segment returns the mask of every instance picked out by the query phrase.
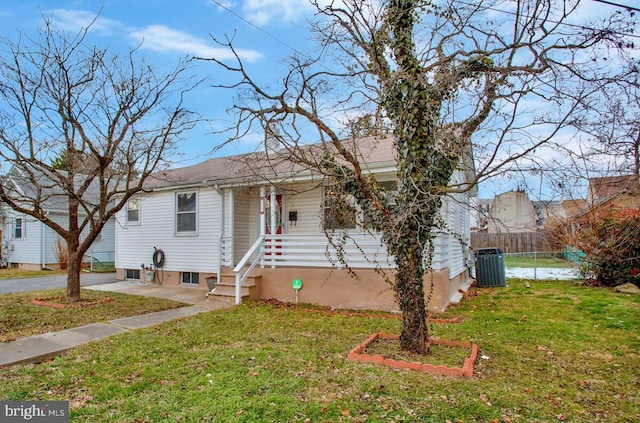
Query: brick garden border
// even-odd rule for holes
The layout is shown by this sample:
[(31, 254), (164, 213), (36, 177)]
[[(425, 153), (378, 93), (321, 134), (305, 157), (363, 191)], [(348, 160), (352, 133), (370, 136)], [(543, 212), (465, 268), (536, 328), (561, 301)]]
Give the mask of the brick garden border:
[(470, 353), (469, 357), (465, 359), (462, 367), (449, 367), (442, 365), (425, 364), (417, 362), (410, 362), (385, 358), (381, 355), (373, 355), (362, 353), (367, 347), (367, 346), (378, 338), (389, 339), (399, 339), (398, 335), (393, 334), (375, 333), (360, 344), (352, 349), (348, 354), (348, 360), (369, 363), (381, 364), (392, 368), (407, 369), (420, 371), (434, 374), (459, 377), (465, 377), (469, 378), (473, 377), (474, 366), (477, 355), (478, 349), (477, 345), (467, 342), (460, 342), (435, 339), (430, 339), (430, 343), (450, 346), (470, 348)]

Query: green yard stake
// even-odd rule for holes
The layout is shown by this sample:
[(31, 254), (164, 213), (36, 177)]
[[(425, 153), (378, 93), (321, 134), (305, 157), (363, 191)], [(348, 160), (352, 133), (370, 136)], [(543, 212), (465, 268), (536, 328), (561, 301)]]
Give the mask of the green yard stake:
[(298, 293), (301, 288), (302, 288), (303, 284), (301, 280), (302, 279), (296, 278), (292, 280), (292, 286), (296, 293), (296, 304), (298, 304)]

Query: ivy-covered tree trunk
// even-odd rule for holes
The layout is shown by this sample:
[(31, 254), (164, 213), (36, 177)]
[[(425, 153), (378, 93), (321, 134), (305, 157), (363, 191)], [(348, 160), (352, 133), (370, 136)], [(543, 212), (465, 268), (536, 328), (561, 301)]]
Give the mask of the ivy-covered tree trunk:
[(420, 1), (404, 0), (392, 0), (388, 8), (389, 44), (399, 67), (389, 73), (383, 89), (382, 104), (394, 125), (395, 146), (398, 153), (398, 174), (399, 186), (393, 228), (382, 228), (387, 245), (395, 259), (397, 268), (394, 292), (403, 316), (400, 343), (401, 349), (419, 353), (428, 353), (428, 328), (426, 324), (426, 306), (424, 284), (425, 270), (430, 268), (430, 253), (433, 233), (440, 212), (442, 189), (447, 186), (459, 159), (458, 155), (449, 153), (456, 150), (438, 141), (436, 131), (442, 99), (442, 95), (427, 82), (425, 72), (416, 55), (413, 34), (416, 17), (415, 8)]
[[(397, 260), (397, 266), (395, 278), (394, 288), (396, 300), (402, 312), (402, 328), (400, 336), (400, 343), (401, 349), (415, 352), (424, 353), (428, 352), (428, 341), (429, 335), (426, 323), (427, 314), (425, 304), (425, 296), (423, 280), (424, 272), (421, 254), (406, 254), (412, 257), (406, 257), (402, 260)], [(412, 246), (417, 249), (418, 245)]]

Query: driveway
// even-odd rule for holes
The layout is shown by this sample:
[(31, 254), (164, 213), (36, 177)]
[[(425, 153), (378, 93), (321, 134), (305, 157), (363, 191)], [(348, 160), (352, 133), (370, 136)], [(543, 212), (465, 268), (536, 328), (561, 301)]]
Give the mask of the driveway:
[[(49, 276), (28, 278), (4, 279), (0, 280), (0, 294), (41, 290), (53, 289), (66, 287), (66, 275), (53, 275)], [(93, 285), (118, 282), (117, 281), (115, 272), (111, 273), (86, 273), (84, 272), (80, 274), (81, 287), (89, 286)]]

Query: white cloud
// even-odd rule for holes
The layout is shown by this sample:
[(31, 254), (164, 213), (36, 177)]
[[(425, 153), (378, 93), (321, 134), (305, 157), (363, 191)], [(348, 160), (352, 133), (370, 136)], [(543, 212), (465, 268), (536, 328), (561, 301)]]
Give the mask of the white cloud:
[(258, 26), (263, 25), (276, 18), (280, 20), (291, 22), (302, 20), (306, 18), (313, 9), (310, 3), (306, 1), (296, 0), (246, 0), (242, 8), (244, 17), (252, 23)]
[[(183, 54), (188, 54), (205, 58), (215, 58), (221, 60), (229, 59), (233, 57), (230, 49), (213, 47), (204, 39), (195, 37), (183, 32), (172, 29), (163, 25), (151, 25), (141, 29), (130, 31), (128, 36), (137, 43), (141, 43), (141, 47), (155, 51), (166, 52), (175, 52)], [(237, 52), (242, 59), (252, 62), (259, 60), (263, 55), (259, 52), (254, 50), (238, 49)]]
[[(87, 28), (94, 34), (107, 37), (124, 35), (136, 45), (140, 44), (142, 48), (158, 52), (167, 52), (226, 60), (233, 58), (231, 52), (225, 48), (217, 48), (213, 46), (211, 41), (193, 36), (185, 32), (179, 31), (160, 24), (150, 25), (140, 29), (129, 27), (120, 21), (109, 19), (87, 10), (60, 9), (54, 9), (45, 13), (54, 29), (76, 33)], [(262, 58), (262, 54), (256, 50), (242, 49), (237, 49), (237, 52), (242, 59), (250, 62), (254, 62)]]
[(51, 21), (52, 27), (59, 30), (71, 32), (78, 32), (84, 29), (90, 28), (90, 31), (101, 35), (108, 36), (122, 32), (126, 28), (121, 22), (103, 17), (94, 12), (83, 10), (59, 9), (54, 9), (44, 13)]
[(231, 9), (235, 7), (236, 3), (231, 1), (225, 0), (217, 0), (213, 5), (217, 5), (218, 10), (222, 11), (226, 9)]

